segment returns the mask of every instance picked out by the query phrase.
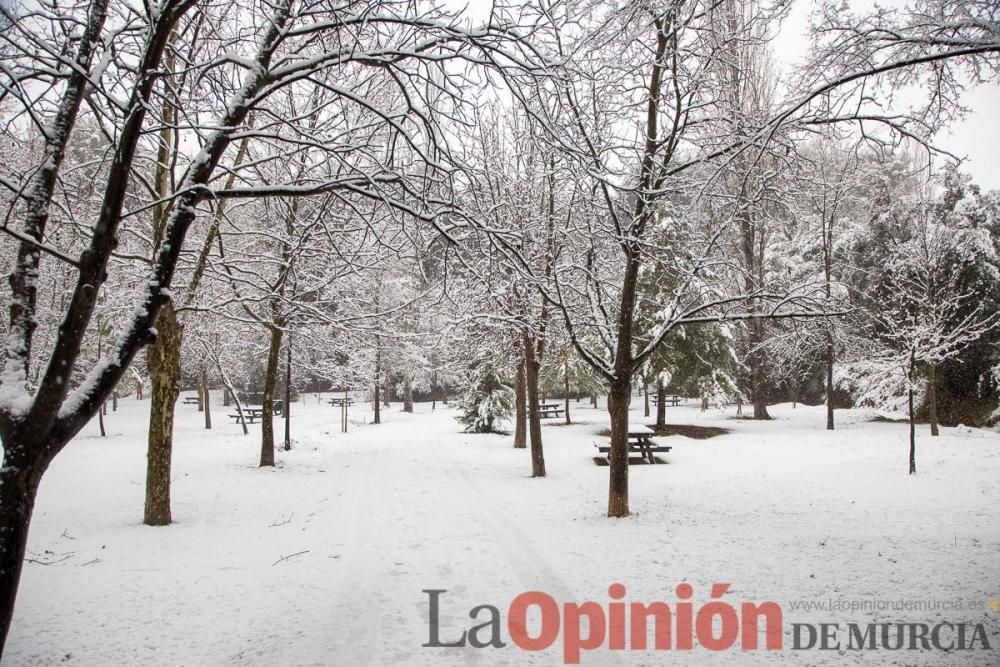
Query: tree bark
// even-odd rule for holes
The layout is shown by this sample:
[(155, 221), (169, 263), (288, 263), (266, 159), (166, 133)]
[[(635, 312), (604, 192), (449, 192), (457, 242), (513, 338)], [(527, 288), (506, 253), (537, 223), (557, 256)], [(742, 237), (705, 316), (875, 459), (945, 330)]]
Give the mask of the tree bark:
[(545, 477), (546, 475), (540, 423), (538, 380), (540, 365), (536, 357), (535, 344), (528, 334), (524, 333), (523, 338), (525, 361), (525, 379), (527, 403), (527, 415), (530, 439), (532, 466), (532, 477)]
[(290, 427), (290, 414), (291, 392), (292, 370), (292, 360), (291, 333), (286, 346), (286, 362), (285, 395), (282, 413), (284, 420), (285, 431), (284, 432), (284, 450), (289, 452), (291, 448)]
[(753, 406), (753, 420), (770, 420), (771, 418), (768, 412), (766, 400), (764, 395), (765, 385), (765, 377), (763, 353), (760, 346), (763, 342), (764, 333), (760, 322), (755, 320), (750, 322), (751, 336), (751, 350), (749, 361), (751, 392), (751, 399)]
[(628, 414), (631, 395), (631, 387), (628, 379), (615, 378), (611, 383), (608, 395), (608, 410), (611, 422), (611, 442), (609, 460), (609, 484), (608, 517), (625, 517), (629, 515), (628, 476)]
[(527, 432), (527, 415), (525, 377), (525, 369), (523, 356), (517, 363), (515, 374), (515, 423), (514, 448), (526, 448)]
[(911, 352), (908, 375), (909, 382), (908, 393), (909, 440), (909, 467), (908, 471), (911, 475), (916, 473), (915, 456), (915, 421), (914, 398), (914, 386), (915, 354)]
[[(613, 370), (608, 393), (608, 408), (611, 424), (611, 442), (609, 460), (609, 487), (608, 516), (617, 518), (629, 516), (628, 481), (628, 411), (631, 398), (631, 379), (635, 371), (632, 353), (634, 315), (641, 257), (639, 248), (631, 242), (623, 246), (626, 260), (617, 325), (617, 337)], [(640, 231), (646, 221), (645, 206), (641, 198), (636, 202), (636, 215)], [(659, 75), (655, 69), (650, 90), (659, 90)], [(644, 159), (645, 168), (649, 167), (649, 159)]]
[(643, 389), (644, 407), (644, 415), (647, 419), (650, 415), (650, 410), (649, 389), (648, 384), (644, 383)]
[(212, 430), (212, 423), (210, 403), (210, 392), (207, 373), (203, 368), (200, 374), (200, 382), (204, 399), (204, 422), (206, 430)]
[(274, 449), (273, 402), (277, 381), (278, 369), (283, 331), (280, 322), (271, 327), (271, 336), (265, 376), (262, 405), (262, 417), (261, 421), (262, 429), (261, 451), (259, 467), (275, 466)]
[(387, 374), (384, 379), (383, 390), (383, 403), (384, 407), (390, 407), (390, 380)]
[(928, 369), (927, 388), (930, 426), (931, 436), (939, 436), (939, 429), (937, 409), (936, 387), (937, 367), (935, 363), (928, 363)]
[(435, 370), (432, 375), (430, 391), (432, 402), (432, 411), (436, 411), (437, 395), (437, 371)]
[(827, 430), (835, 430), (834, 415), (834, 388), (833, 384), (834, 364), (834, 350), (832, 334), (828, 329), (827, 334), (826, 384)]
[(564, 354), (564, 402), (565, 422), (567, 425), (571, 424), (570, 411), (570, 400), (569, 395), (570, 391), (569, 370), (568, 354)]
[(0, 656), (11, 624), (19, 581), (23, 565), (33, 508), (42, 471), (36, 471), (36, 468), (8, 450), (5, 457), (4, 467), (0, 468), (0, 541), (0, 636)]
[(180, 392), (180, 356), (182, 336), (182, 329), (172, 302), (168, 302), (161, 310), (156, 325), (158, 336), (149, 350), (147, 358), (151, 383), (151, 406), (148, 437), (146, 486), (144, 521), (146, 525), (167, 525), (171, 523), (170, 490), (172, 447), (172, 434), (175, 404)]
[(379, 342), (376, 351), (375, 361), (374, 384), (373, 402), (374, 416), (373, 422), (376, 424), (381, 424), (380, 386), (381, 364), (381, 343)]
[(409, 413), (413, 413), (414, 410), (413, 405), (412, 382), (409, 372), (404, 378), (403, 387), (403, 411)]
[(661, 379), (657, 379), (657, 408), (656, 427), (661, 428), (665, 427), (665, 414), (666, 410), (665, 389)]

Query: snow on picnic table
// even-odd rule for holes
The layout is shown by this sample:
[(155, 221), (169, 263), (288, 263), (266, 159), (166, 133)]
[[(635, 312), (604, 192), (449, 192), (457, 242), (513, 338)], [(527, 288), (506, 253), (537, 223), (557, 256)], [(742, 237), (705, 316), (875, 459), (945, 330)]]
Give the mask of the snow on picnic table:
[[(29, 544), (29, 558), (53, 564), (26, 563), (4, 665), (549, 665), (562, 663), (561, 642), (540, 653), (525, 653), (510, 644), (506, 631), (506, 606), (521, 591), (543, 590), (561, 602), (608, 601), (608, 585), (624, 583), (628, 601), (674, 603), (677, 583), (692, 583), (696, 606), (708, 600), (712, 582), (731, 582), (727, 602), (778, 600), (784, 607), (786, 650), (779, 652), (584, 651), (583, 664), (999, 664), (1000, 653), (790, 651), (790, 622), (957, 621), (985, 623), (997, 650), (1000, 612), (965, 614), (947, 611), (855, 612), (790, 609), (789, 602), (840, 600), (993, 600), (1000, 595), (1000, 434), (988, 431), (948, 427), (934, 440), (920, 427), (916, 477), (906, 475), (907, 425), (871, 422), (864, 411), (838, 411), (838, 431), (826, 432), (823, 408), (774, 406), (772, 423), (735, 420), (728, 411), (700, 412), (693, 403), (666, 410), (668, 422), (720, 426), (732, 432), (707, 440), (656, 436), (673, 446), (665, 465), (630, 467), (631, 518), (605, 518), (608, 468), (595, 465), (593, 442), (608, 425), (607, 411), (571, 402), (572, 426), (543, 421), (547, 479), (531, 479), (529, 453), (512, 449), (510, 436), (462, 434), (452, 411), (418, 403), (416, 415), (384, 409), (382, 425), (370, 425), (369, 404), (354, 404), (349, 434), (339, 433), (340, 411), (309, 395), (292, 407), (294, 450), (277, 454), (278, 468), (258, 469), (259, 423), (245, 438), (214, 400), (215, 429), (205, 432), (197, 409), (178, 402), (173, 471), (173, 526), (142, 526), (147, 402), (122, 401), (120, 412), (107, 416), (108, 438), (100, 439), (94, 422), (55, 461), (42, 483)], [(497, 606), (503, 615), (505, 649), (426, 648), (428, 603), (424, 589), (441, 589), (441, 639), (450, 640), (472, 625), (468, 610), (482, 603)], [(635, 409), (630, 422), (650, 423)]]

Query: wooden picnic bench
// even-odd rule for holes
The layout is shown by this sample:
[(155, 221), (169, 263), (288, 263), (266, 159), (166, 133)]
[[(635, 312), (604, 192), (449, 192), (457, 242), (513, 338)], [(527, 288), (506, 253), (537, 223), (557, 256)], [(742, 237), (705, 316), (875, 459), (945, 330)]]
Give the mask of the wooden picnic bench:
[(332, 406), (344, 406), (345, 404), (350, 407), (354, 403), (353, 399), (349, 398), (337, 397), (333, 397), (326, 402)]
[(196, 405), (200, 403), (198, 397), (194, 396), (190, 396), (183, 399), (183, 403), (186, 405)]
[(239, 413), (230, 413), (228, 416), (234, 420), (234, 423), (240, 423), (241, 421), (252, 424), (257, 420), (262, 419), (263, 412), (263, 408), (244, 408), (242, 418)]
[[(644, 425), (630, 425), (628, 434), (629, 444), (629, 453), (639, 453), (639, 458), (629, 457), (629, 464), (643, 462), (654, 465), (658, 462), (654, 454), (669, 452), (673, 447), (660, 445), (652, 439), (653, 431)], [(610, 442), (606, 443), (593, 443), (600, 453), (606, 454), (606, 458), (610, 459)]]
[(558, 404), (541, 404), (539, 407), (539, 418), (556, 417), (561, 416), (564, 410), (563, 407)]
[[(681, 403), (682, 397), (674, 395), (675, 396), (665, 396), (665, 404), (674, 407), (678, 406)], [(652, 397), (653, 404), (658, 404), (658, 397), (655, 393)]]

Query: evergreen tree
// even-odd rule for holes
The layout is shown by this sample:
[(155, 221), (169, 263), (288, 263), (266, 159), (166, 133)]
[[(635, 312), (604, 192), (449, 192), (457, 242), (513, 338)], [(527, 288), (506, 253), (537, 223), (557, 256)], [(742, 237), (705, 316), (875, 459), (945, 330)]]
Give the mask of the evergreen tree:
[(458, 420), (464, 425), (467, 432), (482, 433), (500, 433), (499, 425), (502, 421), (510, 419), (514, 405), (513, 390), (503, 383), (493, 366), (484, 362), (478, 366), (472, 374), (472, 380), (459, 405), (460, 414)]

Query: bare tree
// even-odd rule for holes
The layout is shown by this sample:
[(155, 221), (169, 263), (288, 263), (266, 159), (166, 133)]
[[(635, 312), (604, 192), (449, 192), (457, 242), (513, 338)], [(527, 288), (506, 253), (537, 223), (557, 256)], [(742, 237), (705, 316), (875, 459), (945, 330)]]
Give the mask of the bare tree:
[[(1, 35), (10, 64), (3, 69), (3, 94), (42, 146), (35, 168), (0, 179), (11, 200), (3, 231), (19, 240), (17, 256), (10, 280), (10, 320), (0, 381), (0, 435), (5, 449), (0, 479), (0, 558), (0, 641), (10, 626), (34, 500), (40, 480), (50, 462), (99, 409), (140, 349), (156, 340), (158, 316), (171, 299), (170, 290), (189, 230), (203, 204), (219, 197), (250, 198), (339, 192), (403, 208), (420, 221), (438, 226), (437, 214), (426, 209), (441, 204), (420, 199), (399, 170), (385, 169), (378, 159), (345, 159), (343, 167), (308, 183), (245, 184), (218, 188), (215, 179), (228, 150), (243, 137), (285, 143), (293, 148), (280, 154), (283, 161), (304, 145), (325, 145), (321, 137), (308, 137), (300, 119), (270, 119), (251, 129), (246, 120), (255, 109), (265, 113), (274, 93), (301, 82), (324, 87), (345, 108), (363, 109), (380, 118), (390, 145), (406, 146), (422, 165), (414, 168), (424, 180), (440, 165), (423, 158), (421, 126), (428, 121), (418, 102), (427, 71), (454, 57), (494, 66), (528, 63), (532, 54), (522, 49), (517, 27), (502, 11), (493, 17), (504, 24), (468, 29), (434, 6), (419, 10), (406, 2), (360, 2), (348, 8), (321, 3), (304, 8), (289, 0), (272, 4), (256, 24), (232, 33), (217, 9), (189, 0), (167, 0), (138, 8), (105, 0), (84, 4), (41, 4), (20, 14), (0, 9), (11, 24)], [(208, 34), (222, 52), (182, 66), (199, 70), (203, 107), (184, 121), (201, 149), (178, 171), (152, 267), (137, 291), (137, 304), (108, 353), (74, 389), (68, 374), (78, 361), (99, 293), (125, 226), (147, 209), (127, 210), (126, 203), (141, 175), (136, 168), (142, 145), (167, 123), (151, 110), (163, 108), (164, 55), (174, 32)], [(104, 191), (91, 219), (83, 252), (71, 254), (49, 242), (48, 230), (64, 159), (77, 137), (73, 130), (84, 106), (109, 129), (109, 160), (98, 184)], [(73, 267), (77, 274), (50, 350), (36, 351), (37, 276), (43, 255)], [(352, 76), (363, 77), (379, 73), (383, 85), (402, 91), (412, 103), (401, 113), (338, 83)], [(44, 370), (33, 394), (26, 387), (31, 359), (42, 359)], [(454, 91), (452, 75), (446, 71), (443, 85)], [(333, 71), (344, 76), (324, 79), (316, 74)], [(344, 49), (345, 39), (358, 47)]]

